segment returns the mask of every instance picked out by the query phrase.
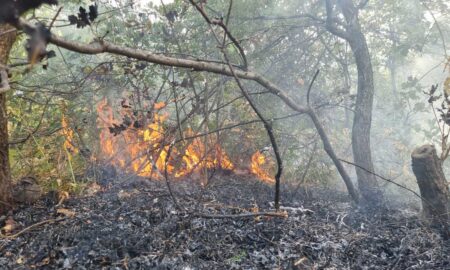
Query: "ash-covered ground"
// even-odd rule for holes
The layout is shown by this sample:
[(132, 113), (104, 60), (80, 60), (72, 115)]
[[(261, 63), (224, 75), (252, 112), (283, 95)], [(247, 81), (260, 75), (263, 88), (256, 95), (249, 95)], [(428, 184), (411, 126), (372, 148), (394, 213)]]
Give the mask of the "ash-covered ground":
[(252, 211), (272, 211), (273, 188), (257, 180), (240, 176), (217, 174), (204, 190), (196, 181), (185, 180), (172, 183), (174, 193), (182, 210), (176, 209), (164, 181), (151, 181), (133, 178), (126, 178), (108, 184), (100, 191), (92, 195), (69, 199), (57, 206), (50, 200), (45, 198), (34, 205), (18, 208), (11, 213), (10, 217), (4, 216), (0, 223), (2, 228), (6, 220), (13, 219), (17, 226), (11, 234), (17, 233), (33, 224), (38, 224), (15, 237), (0, 237), (0, 269), (450, 269), (450, 241), (444, 241), (438, 233), (426, 227), (414, 211), (384, 207), (368, 210), (353, 207), (346, 195), (330, 190), (309, 190), (308, 195), (303, 191), (295, 192), (293, 187), (284, 186), (282, 192), (282, 204), (289, 217), (259, 217), (210, 219), (197, 216), (201, 213), (217, 215), (246, 213)]

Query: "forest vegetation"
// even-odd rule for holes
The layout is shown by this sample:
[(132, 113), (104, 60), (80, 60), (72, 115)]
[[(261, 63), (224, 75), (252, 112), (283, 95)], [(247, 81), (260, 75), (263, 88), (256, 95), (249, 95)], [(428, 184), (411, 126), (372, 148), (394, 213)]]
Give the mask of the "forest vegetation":
[[(305, 1), (285, 0), (3, 0), (0, 6), (0, 261), (8, 269), (98, 269), (165, 269), (391, 269), (449, 269), (450, 242), (448, 181), (450, 145), (450, 2), (443, 0), (309, 0)], [(20, 249), (26, 243), (30, 250)]]

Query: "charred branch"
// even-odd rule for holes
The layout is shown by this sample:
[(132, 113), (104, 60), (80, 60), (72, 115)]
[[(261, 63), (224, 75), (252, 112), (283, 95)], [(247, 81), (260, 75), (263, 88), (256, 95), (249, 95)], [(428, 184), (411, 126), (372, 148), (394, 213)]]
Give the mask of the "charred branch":
[(287, 218), (287, 213), (283, 212), (258, 212), (256, 213), (252, 213), (234, 214), (224, 215), (204, 214), (194, 214), (194, 217), (209, 219), (238, 219), (255, 217), (264, 216), (270, 217)]

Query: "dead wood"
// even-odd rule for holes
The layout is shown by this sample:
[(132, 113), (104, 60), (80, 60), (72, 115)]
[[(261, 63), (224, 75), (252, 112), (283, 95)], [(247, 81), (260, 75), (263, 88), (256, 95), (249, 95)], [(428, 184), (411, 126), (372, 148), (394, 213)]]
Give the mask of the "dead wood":
[(42, 221), (31, 225), (27, 227), (15, 234), (11, 235), (1, 235), (0, 238), (5, 238), (12, 239), (16, 238), (32, 229), (33, 229), (40, 226), (45, 224), (57, 222), (62, 221), (66, 219), (66, 217), (61, 217), (63, 218), (51, 219)]
[[(163, 181), (149, 181), (141, 178), (124, 181), (122, 176), (112, 179), (114, 185), (95, 196), (73, 197), (61, 206), (77, 213), (75, 218), (64, 216), (66, 220), (59, 222), (46, 221), (55, 219), (55, 212), (49, 210), (38, 203), (24, 207), (12, 213), (13, 220), (24, 227), (33, 226), (16, 238), (0, 238), (0, 265), (6, 269), (96, 269), (120, 267), (126, 262), (129, 269), (238, 269), (294, 269), (307, 259), (309, 269), (393, 269), (448, 269), (450, 243), (424, 225), (412, 211), (393, 209), (365, 209), (352, 207), (347, 194), (334, 191), (311, 189), (314, 199), (306, 199), (294, 193), (292, 186), (282, 185), (283, 205), (279, 209), (288, 213), (287, 218), (254, 216), (262, 212), (275, 212), (270, 202), (273, 197), (273, 187), (255, 179), (217, 173), (205, 193), (199, 205), (195, 194), (199, 191), (200, 183), (192, 179), (170, 182), (179, 202), (191, 216), (176, 209)], [(211, 215), (215, 218), (194, 217), (195, 213)], [(233, 216), (251, 214), (240, 219)], [(224, 215), (223, 219), (213, 215)]]
[(243, 218), (254, 217), (263, 216), (274, 217), (283, 218), (287, 218), (288, 216), (287, 212), (255, 212), (257, 213), (252, 213), (232, 214), (217, 215), (213, 214), (195, 214), (194, 216), (199, 218), (212, 219), (226, 219)]
[(412, 152), (412, 168), (417, 180), (421, 195), (423, 197), (422, 202), (423, 213), (426, 219), (430, 219), (433, 225), (437, 225), (442, 228), (445, 237), (449, 237), (448, 222), (449, 215), (448, 212), (448, 186), (442, 168), (442, 163), (437, 154), (435, 147), (432, 145), (424, 145), (417, 148)]

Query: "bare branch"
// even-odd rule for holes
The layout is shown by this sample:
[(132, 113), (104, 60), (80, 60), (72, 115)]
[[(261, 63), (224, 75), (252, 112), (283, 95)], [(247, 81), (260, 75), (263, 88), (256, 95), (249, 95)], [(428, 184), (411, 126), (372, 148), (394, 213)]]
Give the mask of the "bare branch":
[[(52, 33), (49, 42), (71, 51), (86, 54), (96, 54), (109, 53), (123, 56), (160, 65), (187, 68), (197, 71), (204, 71), (234, 77), (228, 65), (224, 63), (223, 64), (204, 61), (186, 59), (164, 56), (144, 50), (119, 46), (105, 41), (101, 41), (91, 44), (87, 44), (66, 40)], [(252, 71), (244, 71), (236, 68), (234, 71), (236, 77), (256, 82), (284, 101), (290, 108), (298, 112), (307, 112), (308, 110), (303, 106), (297, 105), (295, 101), (288, 96), (284, 90), (270, 81), (260, 74)], [(32, 24), (21, 18), (17, 26), (21, 29), (27, 29), (27, 33), (36, 30)]]
[(360, 10), (365, 8), (369, 1), (370, 0), (363, 0), (358, 4), (357, 9), (358, 9)]
[(331, 32), (333, 34), (346, 40), (350, 39), (349, 38), (349, 34), (346, 32), (338, 28), (336, 24), (333, 23), (334, 14), (333, 9), (333, 7), (330, 0), (326, 0), (326, 11), (327, 15), (326, 22), (326, 26), (327, 30)]
[(309, 107), (310, 105), (310, 93), (313, 85), (320, 71), (319, 68), (314, 75), (312, 80), (310, 84), (309, 85), (307, 92), (307, 103)]
[[(248, 65), (248, 64), (245, 53), (243, 49), (237, 39), (233, 36), (224, 23), (222, 19), (210, 19), (202, 7), (201, 7), (192, 0), (189, 0), (191, 4), (195, 7), (207, 22), (207, 23), (220, 26), (225, 32), (228, 37), (236, 47), (238, 50), (242, 59), (243, 63), (244, 69), (247, 69)], [(230, 13), (231, 9), (232, 2), (231, 0), (228, 13)]]

